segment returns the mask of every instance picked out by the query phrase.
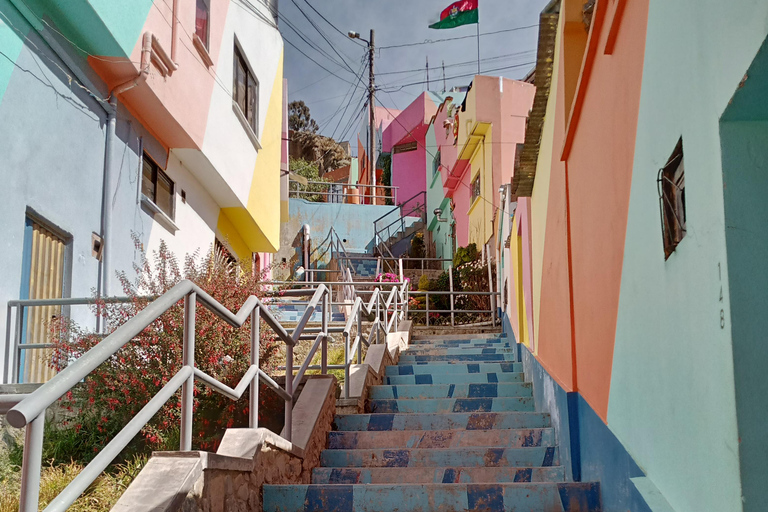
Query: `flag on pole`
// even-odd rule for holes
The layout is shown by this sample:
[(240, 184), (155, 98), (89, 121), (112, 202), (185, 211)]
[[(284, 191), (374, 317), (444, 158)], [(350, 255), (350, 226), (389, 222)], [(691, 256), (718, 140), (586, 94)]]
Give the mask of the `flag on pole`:
[(468, 24), (477, 24), (479, 19), (478, 12), (478, 4), (479, 0), (460, 0), (453, 3), (441, 12), (439, 21), (430, 25), (429, 28), (436, 29), (449, 29)]

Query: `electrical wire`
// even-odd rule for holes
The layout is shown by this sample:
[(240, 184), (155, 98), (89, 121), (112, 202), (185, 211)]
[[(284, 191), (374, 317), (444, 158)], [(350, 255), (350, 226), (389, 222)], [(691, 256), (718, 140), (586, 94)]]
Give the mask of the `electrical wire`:
[[(538, 51), (535, 49), (492, 57), (484, 58), (479, 61), (484, 62), (498, 60), (504, 60), (516, 56), (521, 56), (537, 52)], [(382, 72), (377, 72), (376, 75), (380, 76), (411, 73), (416, 72), (422, 72), (424, 68), (416, 68), (416, 69)], [(461, 67), (471, 65), (476, 65), (478, 61), (475, 59), (473, 60), (450, 64), (446, 64), (444, 68)], [(441, 68), (435, 68), (439, 70)]]
[[(523, 67), (534, 65), (535, 61), (528, 62), (489, 70), (483, 71), (483, 74), (490, 73)], [(425, 81), (419, 81), (401, 85), (395, 89), (387, 91), (384, 87), (380, 88), (377, 87), (377, 90), (382, 90), (386, 92), (398, 92), (404, 88), (417, 85), (421, 85), (425, 83)], [(445, 80), (451, 80), (459, 78), (471, 77), (477, 75), (477, 73), (466, 73), (468, 74), (457, 75), (450, 77), (446, 77)]]
[[(416, 42), (385, 46), (379, 46), (378, 49), (381, 50), (414, 46), (439, 43), (443, 42), (459, 40), (478, 37), (476, 35), (469, 35), (463, 36), (433, 40), (428, 39), (421, 42)], [(480, 34), (481, 37), (486, 36), (523, 30), (534, 28), (538, 28), (539, 24), (526, 26), (515, 27), (508, 29), (483, 33)]]
[(350, 41), (360, 46), (365, 46), (357, 40), (352, 39), (348, 37), (349, 36), (339, 29), (324, 16), (313, 6), (309, 2), (308, 0), (303, 0), (314, 12), (337, 32), (342, 35), (345, 39)]

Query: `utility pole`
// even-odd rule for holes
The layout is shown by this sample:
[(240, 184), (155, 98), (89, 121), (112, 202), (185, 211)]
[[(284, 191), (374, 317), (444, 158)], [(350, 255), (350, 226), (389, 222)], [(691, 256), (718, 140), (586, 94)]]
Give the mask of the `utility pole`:
[(377, 204), (377, 191), (375, 157), (375, 95), (374, 62), (374, 54), (375, 50), (374, 43), (374, 38), (375, 34), (373, 29), (370, 30), (369, 53), (369, 103), (370, 115), (369, 154), (370, 162), (371, 182), (373, 186), (373, 199), (372, 204)]
[(429, 91), (430, 87), (429, 73), (429, 69), (428, 56), (426, 58), (426, 75), (427, 89), (425, 90)]

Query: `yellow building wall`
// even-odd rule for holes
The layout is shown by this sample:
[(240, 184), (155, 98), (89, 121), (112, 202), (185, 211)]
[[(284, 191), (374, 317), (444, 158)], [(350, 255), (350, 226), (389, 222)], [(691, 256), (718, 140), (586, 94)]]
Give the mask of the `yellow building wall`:
[[(541, 296), (541, 287), (547, 218), (552, 156), (554, 151), (554, 143), (556, 100), (559, 78), (560, 51), (562, 27), (559, 26), (556, 38), (552, 80), (540, 145), (540, 150), (536, 170), (536, 177), (531, 198), (531, 232), (533, 307), (534, 328), (533, 332), (535, 353), (538, 353), (539, 341), (538, 343)], [(563, 22), (562, 16), (559, 22), (561, 26)]]
[(248, 200), (247, 208), (223, 208), (220, 213), (217, 227), (222, 236), (227, 238), (240, 259), (249, 258), (252, 252), (276, 252), (280, 245), (280, 230), (281, 214), (284, 209), (281, 204), (280, 183), (283, 107), (283, 56), (281, 55), (271, 92), (261, 143), (262, 147), (258, 153)]
[(492, 147), (493, 128), (489, 125), (486, 133), (470, 161), (470, 169), (471, 177), (469, 181), (470, 186), (476, 177), (480, 175), (480, 197), (471, 205), (468, 213), (469, 219), (469, 242), (476, 244), (479, 250), (493, 238), (495, 226), (493, 219), (493, 200), (494, 196), (493, 187), (492, 164), (493, 160)]

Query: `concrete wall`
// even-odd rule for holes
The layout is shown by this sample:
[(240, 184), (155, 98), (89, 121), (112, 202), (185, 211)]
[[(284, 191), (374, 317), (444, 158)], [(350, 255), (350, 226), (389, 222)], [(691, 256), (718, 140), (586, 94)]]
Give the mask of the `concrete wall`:
[[(291, 198), (289, 206), (289, 220), (281, 227), (281, 248), (276, 254), (276, 261), (280, 262), (284, 257), (287, 263), (295, 256), (301, 260), (301, 240), (299, 236), (304, 224), (309, 224), (313, 247), (316, 251), (324, 242), (327, 249), (327, 238), (330, 232), (330, 227), (334, 228), (343, 242), (345, 249), (348, 253), (369, 253), (374, 245), (374, 220), (398, 208), (389, 206), (310, 202), (303, 199)], [(329, 255), (321, 260), (326, 261), (331, 257)], [(325, 248), (318, 253), (325, 252)]]

